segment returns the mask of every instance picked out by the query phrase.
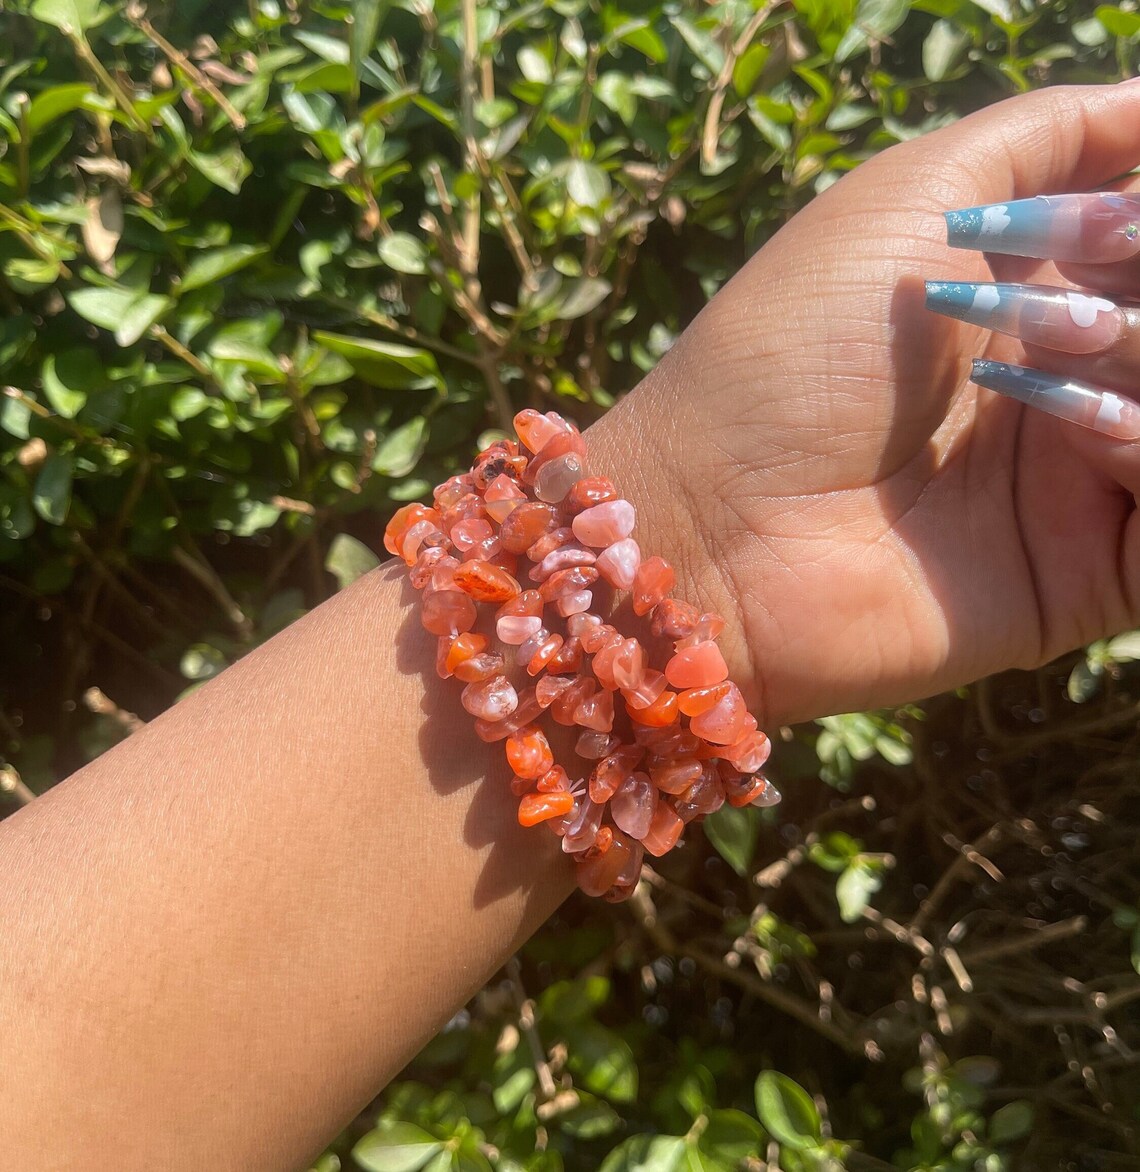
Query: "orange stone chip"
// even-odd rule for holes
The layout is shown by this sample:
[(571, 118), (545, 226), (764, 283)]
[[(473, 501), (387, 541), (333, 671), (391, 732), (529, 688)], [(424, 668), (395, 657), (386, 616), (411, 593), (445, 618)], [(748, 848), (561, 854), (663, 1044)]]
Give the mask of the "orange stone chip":
[(574, 803), (573, 795), (566, 791), (549, 793), (528, 793), (521, 799), (518, 812), (518, 822), (525, 827), (532, 827), (542, 822), (564, 816), (570, 812)]
[(472, 559), (459, 566), (454, 573), (454, 583), (457, 588), (478, 602), (506, 602), (518, 596), (521, 592), (521, 587), (517, 580), (505, 570), (481, 559)]
[(553, 752), (545, 735), (537, 726), (532, 725), (521, 729), (506, 739), (506, 754), (509, 765), (517, 776), (533, 780), (543, 777), (554, 765)]

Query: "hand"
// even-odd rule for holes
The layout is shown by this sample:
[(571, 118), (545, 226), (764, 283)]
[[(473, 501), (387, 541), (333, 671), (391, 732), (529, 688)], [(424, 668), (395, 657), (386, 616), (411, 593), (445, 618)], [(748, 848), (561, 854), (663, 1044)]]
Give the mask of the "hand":
[[(1050, 89), (1010, 100), (876, 157), (827, 191), (783, 228), (708, 306), (651, 376), (592, 430), (599, 468), (621, 470), (623, 488), (638, 504), (644, 549), (676, 560), (680, 594), (723, 612), (738, 635), (722, 642), (763, 726), (926, 696), (1003, 668), (1035, 666), (1066, 650), (1140, 622), (1140, 536), (1133, 518), (1140, 481), (1140, 444), (1122, 443), (1033, 411), (969, 383), (972, 358), (1027, 362), (1022, 342), (926, 311), (923, 280), (992, 281), (981, 253), (949, 249), (942, 212), (1044, 193), (1094, 190), (1140, 162), (1140, 85)], [(1053, 264), (993, 257), (998, 279), (1068, 285)], [(1083, 282), (1128, 288), (1139, 272), (1133, 263), (1076, 272)], [(1061, 356), (1037, 349), (1030, 364), (1081, 374), (1096, 358)], [(1140, 363), (1116, 356), (1112, 377), (1134, 387)]]

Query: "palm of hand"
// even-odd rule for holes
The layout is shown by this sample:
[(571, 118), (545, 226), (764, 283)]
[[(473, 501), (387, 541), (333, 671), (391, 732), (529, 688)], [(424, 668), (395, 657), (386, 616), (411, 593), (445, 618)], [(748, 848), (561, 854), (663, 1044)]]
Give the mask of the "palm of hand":
[[(752, 671), (757, 712), (768, 723), (903, 701), (1011, 666), (1030, 666), (1137, 620), (1133, 589), (1140, 583), (1140, 542), (1131, 519), (1135, 500), (1105, 469), (1106, 442), (979, 390), (967, 382), (972, 357), (1025, 361), (1021, 343), (935, 316), (923, 308), (922, 280), (992, 280), (981, 256), (947, 249), (940, 212), (1011, 196), (999, 177), (982, 185), (964, 167), (934, 166), (938, 150), (928, 139), (879, 157), (820, 198), (791, 222), (700, 316), (631, 407), (649, 413), (663, 438), (663, 466), (681, 469), (680, 568), (704, 601), (738, 617), (734, 667)], [(1064, 283), (1050, 270), (1033, 278)], [(1128, 458), (1118, 444), (1108, 463)], [(1110, 173), (1089, 175), (1090, 187)]]

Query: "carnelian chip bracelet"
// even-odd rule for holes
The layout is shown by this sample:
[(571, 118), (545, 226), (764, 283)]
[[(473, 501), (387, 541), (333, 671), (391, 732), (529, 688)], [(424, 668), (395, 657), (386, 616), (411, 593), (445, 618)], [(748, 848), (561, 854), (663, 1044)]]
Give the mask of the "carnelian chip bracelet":
[[(434, 491), (434, 505), (406, 504), (385, 528), (384, 547), (409, 565), (412, 584), (422, 591), (421, 623), (438, 638), (437, 674), (463, 682), (462, 700), (484, 742), (504, 740), (521, 825), (548, 824), (562, 839), (562, 850), (574, 858), (582, 891), (614, 901), (628, 898), (637, 883), (644, 852), (660, 857), (677, 844), (685, 826), (723, 806), (772, 805), (780, 796), (760, 772), (771, 746), (749, 711), (716, 643), (725, 621), (670, 596), (676, 575), (661, 557), (643, 558), (634, 533), (636, 512), (607, 477), (587, 474), (585, 441), (577, 429), (557, 414), (523, 410), (513, 420), (520, 441), (498, 440), (480, 452), (470, 472), (452, 477)], [(635, 614), (649, 617), (653, 637), (672, 642), (673, 651), (661, 670), (651, 667), (648, 649), (591, 611), (600, 584), (631, 593)], [(561, 726), (580, 726), (575, 753), (588, 765), (569, 771), (556, 763), (549, 740), (538, 724), (545, 713)], [(475, 632), (479, 602), (496, 605), (494, 632), (503, 650), (493, 649), (488, 635)], [(519, 672), (512, 683), (504, 656), (512, 651)], [(564, 621), (556, 632), (548, 608)]]

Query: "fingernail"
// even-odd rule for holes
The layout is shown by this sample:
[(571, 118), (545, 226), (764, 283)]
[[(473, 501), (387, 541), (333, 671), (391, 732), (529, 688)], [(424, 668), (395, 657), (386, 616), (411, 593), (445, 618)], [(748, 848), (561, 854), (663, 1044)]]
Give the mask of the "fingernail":
[(1127, 259), (1140, 252), (1140, 194), (1104, 192), (1038, 197), (947, 212), (945, 216), (949, 246), (1001, 254), (1074, 262), (1107, 263)]
[(971, 380), (977, 384), (1047, 413), (1117, 439), (1128, 440), (1140, 439), (1140, 405), (1109, 390), (1073, 379), (1066, 379), (1050, 373), (991, 360), (974, 360)]
[(932, 311), (1052, 349), (1075, 354), (1095, 353), (1104, 350), (1118, 339), (1124, 327), (1124, 316), (1112, 300), (1082, 292), (1025, 284), (948, 282), (928, 281), (926, 285), (926, 307)]

